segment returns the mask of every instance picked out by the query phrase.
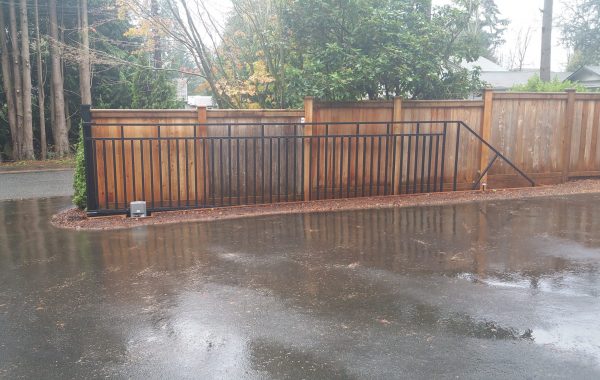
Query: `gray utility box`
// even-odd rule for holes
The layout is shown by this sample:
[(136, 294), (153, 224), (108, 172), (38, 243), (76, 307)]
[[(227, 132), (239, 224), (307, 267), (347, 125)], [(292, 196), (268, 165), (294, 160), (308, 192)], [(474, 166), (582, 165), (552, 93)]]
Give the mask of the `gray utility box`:
[(144, 201), (132, 201), (130, 204), (130, 216), (133, 217), (145, 217), (147, 216), (146, 207), (146, 202)]

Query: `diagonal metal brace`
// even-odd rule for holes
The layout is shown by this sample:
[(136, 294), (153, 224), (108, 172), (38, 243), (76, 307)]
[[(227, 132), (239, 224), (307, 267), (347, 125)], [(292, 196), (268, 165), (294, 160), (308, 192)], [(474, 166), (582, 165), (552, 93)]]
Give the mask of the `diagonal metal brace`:
[(472, 189), (475, 190), (478, 188), (481, 181), (485, 176), (487, 173), (491, 168), (494, 163), (499, 156), (500, 155), (496, 154), (495, 155), (490, 161), (482, 173), (481, 173), (476, 182), (474, 182)]

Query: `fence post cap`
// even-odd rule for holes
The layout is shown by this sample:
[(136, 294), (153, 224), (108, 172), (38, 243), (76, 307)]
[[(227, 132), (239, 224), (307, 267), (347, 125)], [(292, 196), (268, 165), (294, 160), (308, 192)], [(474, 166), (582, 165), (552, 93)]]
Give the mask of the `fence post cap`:
[(570, 92), (576, 92), (576, 89), (574, 88), (568, 88), (570, 89), (565, 89), (565, 92), (569, 93)]

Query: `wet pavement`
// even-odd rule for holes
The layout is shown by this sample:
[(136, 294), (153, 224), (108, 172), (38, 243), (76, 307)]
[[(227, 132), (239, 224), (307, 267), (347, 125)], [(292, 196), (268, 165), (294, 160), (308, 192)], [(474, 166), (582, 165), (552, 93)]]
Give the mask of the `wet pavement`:
[(31, 171), (15, 173), (5, 172), (0, 172), (0, 200), (13, 199), (22, 199), (46, 197), (69, 196), (73, 194), (73, 169), (61, 169), (59, 170), (51, 170)]
[(47, 223), (50, 215), (69, 204), (67, 197), (0, 202), (0, 378), (407, 378), (599, 378), (600, 367), (600, 194), (446, 206), (263, 217), (203, 223), (157, 226), (112, 232), (81, 232), (58, 230)]

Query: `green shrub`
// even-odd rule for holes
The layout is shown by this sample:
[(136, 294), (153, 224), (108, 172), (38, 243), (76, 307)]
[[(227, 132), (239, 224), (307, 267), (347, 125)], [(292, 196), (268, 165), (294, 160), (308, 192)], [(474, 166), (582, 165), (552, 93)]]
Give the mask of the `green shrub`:
[(86, 175), (84, 152), (83, 128), (80, 125), (79, 132), (79, 140), (78, 140), (75, 158), (75, 164), (74, 181), (73, 185), (74, 189), (73, 203), (80, 209), (85, 209), (87, 202)]
[(542, 81), (538, 75), (535, 75), (530, 78), (526, 84), (513, 86), (509, 91), (516, 92), (562, 92), (568, 89), (576, 89), (577, 92), (588, 92), (589, 90), (580, 84), (575, 82), (567, 81), (561, 81), (555, 76), (551, 81), (547, 82)]

